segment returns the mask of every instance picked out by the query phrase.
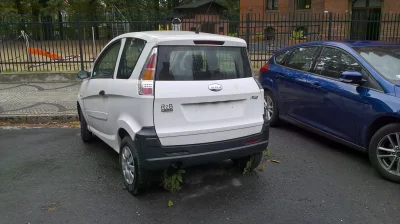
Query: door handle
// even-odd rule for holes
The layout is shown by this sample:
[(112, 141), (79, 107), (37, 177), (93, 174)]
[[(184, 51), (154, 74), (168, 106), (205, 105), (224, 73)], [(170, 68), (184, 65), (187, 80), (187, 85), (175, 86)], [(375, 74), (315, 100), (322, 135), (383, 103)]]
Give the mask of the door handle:
[(105, 97), (106, 97), (105, 91), (103, 90), (102, 89), (99, 93), (100, 96)]

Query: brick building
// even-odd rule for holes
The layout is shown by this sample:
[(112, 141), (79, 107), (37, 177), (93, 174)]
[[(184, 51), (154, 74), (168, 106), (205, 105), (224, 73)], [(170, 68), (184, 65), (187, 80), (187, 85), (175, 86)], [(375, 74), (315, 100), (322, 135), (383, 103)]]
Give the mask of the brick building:
[(297, 12), (312, 13), (323, 13), (324, 11), (328, 11), (334, 13), (347, 13), (353, 11), (366, 11), (369, 9), (380, 9), (380, 13), (400, 13), (400, 0), (240, 0), (240, 9), (241, 13), (245, 13), (249, 12), (249, 10), (255, 13), (277, 12), (282, 13), (293, 13)]
[[(265, 37), (275, 37), (279, 34), (285, 34), (293, 36), (294, 30), (303, 29), (305, 33), (308, 33), (307, 40), (326, 39), (353, 39), (399, 41), (400, 32), (399, 28), (400, 20), (400, 0), (240, 0), (240, 10), (241, 14), (246, 14), (250, 13), (252, 32), (263, 32)], [(257, 15), (262, 18), (262, 22), (266, 26), (260, 26), (259, 21), (255, 19)], [(244, 16), (244, 20), (250, 18)], [(242, 30), (247, 26), (242, 26)], [(285, 25), (281, 22), (286, 21)]]
[(201, 31), (203, 32), (219, 34), (224, 34), (228, 33), (229, 21), (221, 15), (224, 13), (222, 12), (228, 9), (214, 0), (201, 0), (195, 2), (179, 6), (173, 9), (175, 13), (181, 15), (182, 24), (182, 30), (190, 31), (194, 31), (201, 25)]

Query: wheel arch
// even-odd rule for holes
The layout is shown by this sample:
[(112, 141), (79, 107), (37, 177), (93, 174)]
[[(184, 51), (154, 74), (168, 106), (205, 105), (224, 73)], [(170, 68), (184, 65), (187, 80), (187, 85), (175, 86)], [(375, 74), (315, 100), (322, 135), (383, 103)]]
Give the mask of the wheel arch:
[(86, 121), (87, 119), (86, 113), (83, 107), (83, 102), (81, 96), (82, 95), (78, 95), (77, 100), (77, 104), (78, 116), (79, 122), (81, 118), (80, 117), (79, 111), (81, 111), (82, 115), (85, 117)]
[(400, 123), (400, 116), (396, 114), (387, 114), (389, 115), (384, 115), (376, 118), (369, 124), (364, 132), (362, 143), (363, 142), (365, 145), (367, 150), (369, 148), (369, 144), (371, 139), (376, 132), (383, 127), (389, 124), (396, 123)]
[(78, 115), (78, 120), (81, 121), (81, 117), (79, 112), (83, 113), (81, 109), (81, 107), (79, 101), (77, 101), (77, 105)]
[(273, 79), (274, 74), (270, 71), (266, 72), (266, 74), (265, 72), (260, 80), (262, 86), (264, 90), (264, 95), (266, 91), (267, 92), (270, 92), (273, 96), (278, 105), (278, 108), (281, 108), (280, 107), (279, 103), (281, 102), (277, 84), (276, 83), (274, 77)]
[(87, 116), (84, 109), (82, 107), (80, 102), (78, 100), (77, 102), (77, 108), (78, 120), (81, 121), (81, 117), (79, 111), (80, 111), (86, 120), (87, 122), (87, 119), (88, 121)]
[[(121, 144), (122, 140), (125, 136), (129, 136), (133, 141), (135, 140), (135, 136), (137, 132), (141, 129), (141, 127), (138, 122), (127, 116), (122, 116), (117, 120), (118, 124), (117, 137), (118, 145), (119, 147)], [(120, 150), (118, 146), (118, 148), (118, 154)]]
[(272, 92), (276, 95), (277, 91), (278, 93), (278, 88), (274, 80), (273, 79), (268, 77), (269, 78), (264, 78), (262, 81), (262, 85), (264, 89), (264, 90)]
[(277, 88), (268, 88), (270, 87), (266, 88), (264, 86), (264, 96), (265, 98), (265, 93), (267, 92), (271, 93), (274, 99), (278, 110), (280, 110), (281, 106), (281, 102), (282, 103), (279, 96), (279, 92), (278, 92)]

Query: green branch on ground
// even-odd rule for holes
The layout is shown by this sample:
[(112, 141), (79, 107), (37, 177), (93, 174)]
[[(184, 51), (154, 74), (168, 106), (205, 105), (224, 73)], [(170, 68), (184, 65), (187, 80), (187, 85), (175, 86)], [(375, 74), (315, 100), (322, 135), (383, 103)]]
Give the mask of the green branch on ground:
[[(268, 147), (264, 150), (263, 155), (265, 157), (270, 157), (270, 149)], [(265, 164), (263, 163), (261, 164), (257, 167), (257, 170), (261, 172), (264, 171), (265, 167)]]
[(162, 184), (163, 188), (171, 192), (175, 192), (181, 189), (181, 185), (183, 182), (182, 174), (186, 173), (186, 171), (182, 169), (180, 169), (170, 176), (167, 173), (167, 171), (165, 171), (163, 176), (162, 179)]
[(268, 147), (264, 150), (263, 154), (265, 157), (269, 157), (270, 155), (270, 151)]
[(251, 167), (253, 163), (254, 157), (255, 156), (251, 156), (247, 162), (246, 161), (246, 165), (244, 169), (242, 174), (244, 175), (250, 172), (251, 171)]

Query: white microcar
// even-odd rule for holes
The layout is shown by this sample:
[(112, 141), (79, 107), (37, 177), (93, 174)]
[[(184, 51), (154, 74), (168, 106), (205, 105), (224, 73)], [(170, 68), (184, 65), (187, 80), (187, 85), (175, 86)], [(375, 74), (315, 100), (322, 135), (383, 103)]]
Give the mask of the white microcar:
[(77, 99), (77, 106), (81, 129), (81, 137), (84, 142), (88, 141), (95, 135), (120, 154), (121, 171), (125, 185), (132, 194), (137, 194), (145, 185), (148, 171), (165, 169), (171, 166), (185, 167), (227, 159), (231, 159), (241, 164), (252, 158), (251, 170), (258, 166), (262, 158), (262, 153), (268, 145), (269, 133), (269, 122), (264, 109), (264, 90), (254, 78), (244, 40), (226, 36), (185, 31), (148, 31), (123, 34), (110, 41), (96, 59), (90, 72), (80, 71), (77, 76), (83, 80)]

